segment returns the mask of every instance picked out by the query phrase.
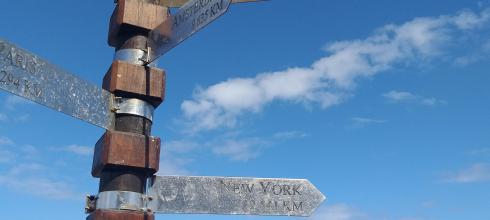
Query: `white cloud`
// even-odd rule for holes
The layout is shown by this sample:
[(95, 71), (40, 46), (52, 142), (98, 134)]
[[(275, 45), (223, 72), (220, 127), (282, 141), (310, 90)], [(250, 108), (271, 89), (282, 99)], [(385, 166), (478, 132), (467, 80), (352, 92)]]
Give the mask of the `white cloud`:
[(473, 150), (469, 152), (469, 154), (474, 155), (490, 155), (490, 148), (481, 148), (479, 149)]
[(308, 136), (309, 135), (303, 132), (297, 131), (288, 131), (286, 132), (279, 132), (274, 134), (273, 137), (273, 138), (278, 139), (291, 139), (304, 138)]
[(15, 155), (15, 154), (10, 151), (2, 149), (0, 149), (0, 163), (8, 163), (14, 161)]
[(10, 139), (9, 138), (0, 136), (0, 146), (8, 146), (13, 145), (13, 141)]
[[(161, 151), (159, 169), (157, 175), (188, 175), (192, 173), (185, 167), (188, 165), (193, 162), (193, 160), (187, 157), (181, 155), (181, 153), (189, 153), (189, 151), (184, 151), (186, 152), (181, 151), (165, 150), (166, 151)], [(174, 141), (174, 143), (180, 142), (178, 141)]]
[(345, 127), (349, 129), (354, 129), (363, 128), (370, 125), (381, 124), (387, 123), (387, 121), (385, 120), (371, 118), (361, 117), (354, 117), (350, 119), (349, 124)]
[(165, 148), (169, 151), (179, 153), (186, 153), (194, 150), (198, 148), (199, 147), (199, 143), (196, 142), (191, 140), (174, 140), (172, 141), (171, 141), (164, 143)]
[(442, 105), (447, 104), (447, 102), (433, 97), (426, 97), (418, 95), (413, 94), (409, 92), (392, 90), (394, 91), (391, 91), (383, 94), (382, 96), (391, 102), (396, 103), (414, 103), (427, 106), (431, 106)]
[(83, 197), (73, 192), (71, 186), (65, 182), (53, 180), (49, 178), (40, 176), (39, 173), (45, 169), (42, 165), (34, 163), (28, 164), (19, 164), (11, 168), (9, 172), (5, 175), (0, 175), (0, 186), (5, 187), (20, 193), (28, 194), (32, 195), (39, 196), (51, 199), (79, 199)]
[(88, 156), (92, 155), (94, 150), (93, 147), (84, 146), (76, 145), (70, 145), (64, 148), (63, 147), (64, 151), (72, 153), (83, 156)]
[(446, 182), (461, 183), (469, 183), (482, 182), (486, 182), (490, 181), (490, 164), (484, 163), (479, 163), (481, 164), (476, 164), (466, 169), (461, 170), (453, 172), (450, 172), (446, 174), (443, 180)]
[(382, 95), (384, 96), (384, 97), (391, 100), (396, 102), (400, 102), (404, 101), (417, 99), (417, 96), (413, 95), (412, 93), (406, 92), (395, 91), (391, 91)]
[(8, 118), (6, 114), (0, 113), (0, 122), (4, 122), (8, 120)]
[(316, 214), (315, 213), (311, 219), (314, 220), (352, 220), (359, 219), (364, 216), (364, 215), (360, 213), (351, 207), (345, 204), (337, 204), (333, 205), (327, 206), (318, 210)]
[(14, 110), (20, 105), (32, 104), (32, 102), (24, 98), (17, 96), (13, 95), (9, 95), (6, 99), (4, 105), (5, 108), (9, 110)]
[(353, 117), (355, 118), (351, 118), (351, 121), (355, 123), (356, 124), (379, 124), (388, 122), (386, 120), (382, 120), (369, 118), (357, 117)]
[(26, 159), (31, 160), (36, 159), (40, 157), (41, 153), (37, 148), (31, 145), (23, 145), (25, 146), (20, 146), (19, 148), (23, 157)]
[(228, 139), (223, 141), (215, 143), (213, 149), (213, 153), (219, 156), (225, 156), (229, 158), (234, 161), (246, 161), (257, 158), (260, 154), (262, 148), (266, 145), (265, 141), (258, 139)]
[(165, 157), (166, 158), (161, 158), (159, 171), (156, 175), (188, 175), (191, 173), (185, 167), (185, 165), (189, 162), (182, 161), (182, 160)]
[[(388, 25), (379, 29), (367, 39), (335, 42), (326, 47), (328, 55), (316, 61), (309, 67), (297, 67), (275, 72), (263, 73), (251, 78), (235, 78), (204, 88), (197, 89), (193, 95), (193, 99), (184, 101), (181, 106), (185, 118), (192, 132), (236, 126), (238, 118), (245, 113), (258, 113), (267, 105), (276, 101), (304, 104), (315, 104), (324, 109), (341, 103), (353, 93), (357, 80), (375, 75), (401, 64), (413, 63), (430, 59), (442, 54), (446, 45), (459, 33), (464, 33), (483, 26), (490, 20), (490, 10), (484, 10), (478, 13), (464, 11), (452, 16), (445, 16), (426, 18), (417, 18), (401, 25)], [(427, 99), (422, 102), (432, 106), (435, 100)]]

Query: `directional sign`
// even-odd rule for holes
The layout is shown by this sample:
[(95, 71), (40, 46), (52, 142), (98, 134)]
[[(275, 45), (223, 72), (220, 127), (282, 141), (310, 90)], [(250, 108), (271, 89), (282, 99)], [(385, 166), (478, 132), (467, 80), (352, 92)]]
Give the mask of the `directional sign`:
[[(160, 5), (167, 7), (181, 7), (190, 0), (146, 0), (146, 2), (147, 2)], [(232, 0), (232, 3), (243, 3), (252, 2), (265, 1), (263, 0)]]
[(325, 196), (307, 180), (293, 179), (267, 179), (245, 178), (205, 177), (168, 176), (166, 177), (154, 177), (150, 186), (148, 195), (152, 198), (147, 205), (153, 212), (173, 214), (220, 214), (243, 215), (308, 216), (310, 216), (319, 205), (325, 200)]
[(187, 2), (184, 6), (182, 6), (178, 12), (167, 19), (160, 25), (149, 33), (149, 42), (152, 54), (150, 62), (152, 62), (162, 55), (167, 52), (192, 35), (213, 21), (226, 12), (230, 5), (231, 0), (192, 0)]
[(0, 88), (16, 95), (23, 97), (58, 111), (106, 129), (110, 129), (113, 127), (114, 115), (111, 111), (111, 94), (108, 92), (48, 63), (37, 56), (4, 40), (0, 39)]

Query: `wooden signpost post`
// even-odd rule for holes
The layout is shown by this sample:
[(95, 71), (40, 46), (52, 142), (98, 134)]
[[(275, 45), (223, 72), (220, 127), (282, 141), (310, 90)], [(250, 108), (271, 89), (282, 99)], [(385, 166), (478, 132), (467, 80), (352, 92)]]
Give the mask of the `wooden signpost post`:
[[(92, 176), (100, 178), (99, 193), (95, 196), (88, 196), (86, 210), (89, 215), (87, 220), (153, 220), (155, 213), (269, 215), (310, 216), (326, 197), (307, 180), (291, 179), (279, 179), (169, 176), (165, 177), (154, 176), (159, 169), (159, 165), (161, 142), (159, 138), (150, 136), (154, 110), (164, 101), (166, 76), (165, 71), (156, 67), (155, 61), (161, 56), (198, 31), (225, 13), (232, 3), (254, 2), (259, 0), (118, 0), (110, 22), (108, 42), (116, 51), (113, 62), (103, 79), (102, 89), (52, 65), (35, 55), (0, 38), (0, 88), (48, 107), (106, 129), (105, 133), (96, 144), (92, 168)], [(170, 14), (169, 7), (181, 7), (174, 15)]]

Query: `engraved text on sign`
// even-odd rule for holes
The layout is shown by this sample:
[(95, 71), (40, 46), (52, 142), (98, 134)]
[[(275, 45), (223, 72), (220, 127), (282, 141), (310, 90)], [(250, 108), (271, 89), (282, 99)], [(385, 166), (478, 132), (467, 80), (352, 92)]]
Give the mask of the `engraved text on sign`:
[(14, 94), (25, 98), (56, 110), (106, 129), (111, 129), (113, 125), (114, 114), (110, 111), (112, 98), (110, 93), (48, 63), (35, 55), (8, 42), (0, 39), (0, 88)]
[(280, 179), (240, 178), (212, 177), (180, 177), (171, 176), (167, 177), (156, 177), (151, 185), (149, 195), (153, 197), (148, 206), (155, 212), (166, 213), (189, 213), (212, 214), (273, 215), (300, 216), (309, 216), (324, 201), (325, 197), (308, 180)]

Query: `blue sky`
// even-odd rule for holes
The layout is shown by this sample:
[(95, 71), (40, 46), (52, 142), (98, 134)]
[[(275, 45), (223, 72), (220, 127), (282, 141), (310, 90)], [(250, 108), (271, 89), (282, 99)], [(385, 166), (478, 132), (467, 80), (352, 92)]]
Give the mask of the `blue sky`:
[[(161, 167), (161, 174), (298, 178), (307, 178), (329, 197), (311, 220), (474, 220), (489, 219), (490, 173), (490, 92), (489, 83), (490, 33), (490, 1), (399, 1), (311, 0), (307, 1), (275, 0), (266, 3), (233, 5), (227, 14), (161, 58), (159, 66), (167, 71), (167, 100), (156, 112), (152, 134), (164, 140)], [(104, 130), (2, 92), (0, 96), (0, 194), (4, 200), (0, 208), (2, 219), (83, 219), (83, 195), (97, 192), (98, 180), (91, 177), (92, 148)], [(95, 84), (99, 84), (111, 62), (113, 51), (106, 43), (108, 21), (113, 9), (112, 1), (28, 1), (11, 1), (0, 8), (0, 36)], [(276, 217), (161, 215), (157, 219), (291, 219), (284, 217)]]

